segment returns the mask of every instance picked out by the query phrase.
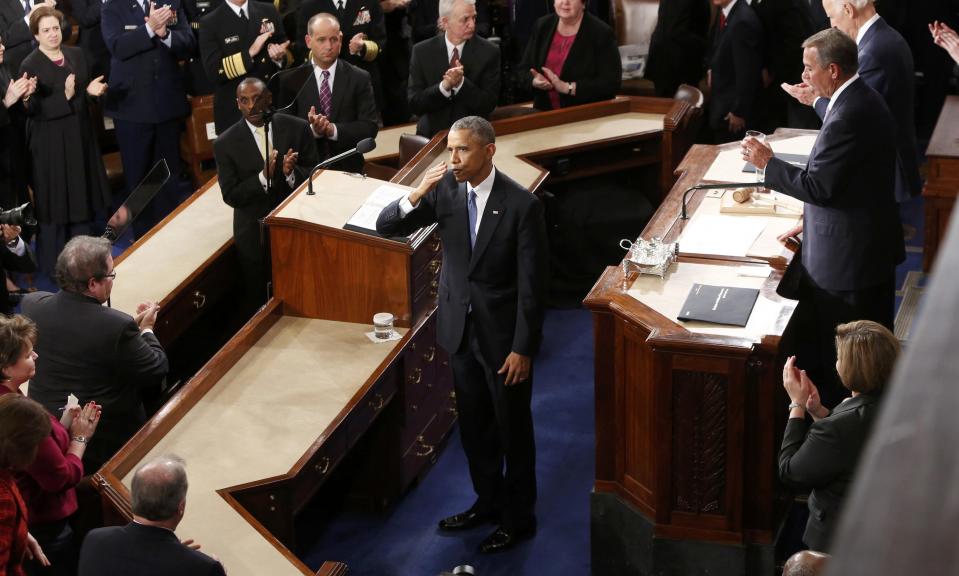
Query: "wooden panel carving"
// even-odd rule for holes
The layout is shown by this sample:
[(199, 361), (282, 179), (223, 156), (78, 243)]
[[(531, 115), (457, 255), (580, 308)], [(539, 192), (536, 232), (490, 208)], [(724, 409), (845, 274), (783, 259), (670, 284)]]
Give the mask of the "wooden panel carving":
[(727, 415), (727, 405), (728, 377), (719, 374), (685, 371), (674, 371), (672, 390), (672, 428), (673, 438), (672, 457), (673, 461), (672, 478), (673, 493), (672, 506), (674, 510), (699, 514), (725, 514)]

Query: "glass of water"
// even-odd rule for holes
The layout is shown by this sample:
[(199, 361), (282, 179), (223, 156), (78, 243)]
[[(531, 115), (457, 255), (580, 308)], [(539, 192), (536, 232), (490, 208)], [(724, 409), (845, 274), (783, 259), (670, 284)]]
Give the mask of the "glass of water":
[[(766, 135), (760, 131), (752, 130), (748, 130), (744, 133), (746, 138), (754, 138), (759, 142), (765, 144), (766, 140)], [(756, 165), (755, 180), (757, 183), (764, 182), (765, 170), (760, 168)]]

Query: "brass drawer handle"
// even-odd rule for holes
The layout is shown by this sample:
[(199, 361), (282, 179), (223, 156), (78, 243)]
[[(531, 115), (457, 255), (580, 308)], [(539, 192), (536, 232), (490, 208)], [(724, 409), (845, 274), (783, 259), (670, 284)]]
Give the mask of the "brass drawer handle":
[(421, 435), (416, 438), (417, 449), (413, 452), (419, 457), (426, 457), (431, 455), (435, 451), (435, 446), (431, 445), (425, 443), (425, 438)]
[(420, 383), (422, 378), (422, 368), (416, 368), (413, 372), (408, 378), (408, 382), (412, 385), (416, 385)]
[(431, 274), (435, 275), (438, 271), (440, 269), (441, 263), (439, 260), (433, 260), (428, 263), (428, 268)]
[(435, 346), (431, 346), (428, 348), (428, 352), (423, 354), (422, 357), (425, 362), (429, 363), (433, 361), (435, 357), (435, 353), (436, 351)]
[(436, 237), (428, 247), (430, 251), (435, 253), (436, 252), (440, 249), (441, 243), (440, 239)]
[(385, 400), (380, 393), (376, 393), (373, 399), (370, 400), (368, 404), (374, 412), (378, 411), (384, 406)]
[(207, 300), (206, 295), (199, 291), (200, 290), (195, 290), (192, 295), (193, 297), (193, 305), (197, 310), (202, 309), (205, 305)]
[(324, 475), (328, 472), (331, 462), (329, 456), (324, 456), (318, 463), (314, 465), (314, 469), (319, 475)]

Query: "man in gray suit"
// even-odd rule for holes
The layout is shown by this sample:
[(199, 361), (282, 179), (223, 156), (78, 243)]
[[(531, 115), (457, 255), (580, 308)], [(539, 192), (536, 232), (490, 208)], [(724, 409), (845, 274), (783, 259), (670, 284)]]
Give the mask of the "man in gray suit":
[(862, 319), (873, 320), (893, 330), (895, 267), (904, 258), (904, 246), (894, 193), (896, 150), (894, 121), (881, 96), (856, 75), (857, 62), (856, 45), (848, 36), (835, 29), (827, 29), (808, 38), (803, 45), (804, 81), (818, 96), (830, 99), (823, 127), (812, 149), (805, 170), (774, 157), (769, 146), (747, 137), (743, 142), (743, 158), (764, 169), (767, 186), (806, 202), (803, 217), (804, 234), (801, 261), (803, 276), (798, 307), (794, 315), (798, 360), (819, 383), (824, 405), (834, 406), (845, 394), (835, 370), (834, 329), (839, 323)]
[(67, 243), (57, 260), (55, 277), (62, 291), (56, 293), (38, 292), (25, 296), (22, 305), (22, 312), (36, 323), (38, 331), (36, 374), (30, 383), (29, 395), (54, 414), (59, 414), (71, 393), (77, 396), (82, 404), (92, 400), (103, 407), (101, 422), (84, 455), (84, 469), (89, 473), (97, 471), (147, 420), (140, 392), (144, 388), (159, 387), (168, 370), (167, 356), (152, 330), (159, 307), (151, 301), (139, 304), (136, 319), (123, 312), (102, 306), (110, 297), (116, 276), (110, 242), (102, 238), (76, 236)]

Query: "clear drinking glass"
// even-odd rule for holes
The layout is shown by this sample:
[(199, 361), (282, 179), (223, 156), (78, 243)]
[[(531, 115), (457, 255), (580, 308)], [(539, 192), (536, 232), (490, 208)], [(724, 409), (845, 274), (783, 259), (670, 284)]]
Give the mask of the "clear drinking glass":
[[(754, 138), (759, 142), (765, 144), (766, 140), (766, 135), (760, 131), (752, 130), (748, 130), (744, 133), (746, 138)], [(755, 175), (755, 180), (757, 183), (764, 182), (765, 170), (760, 169), (757, 165)]]

